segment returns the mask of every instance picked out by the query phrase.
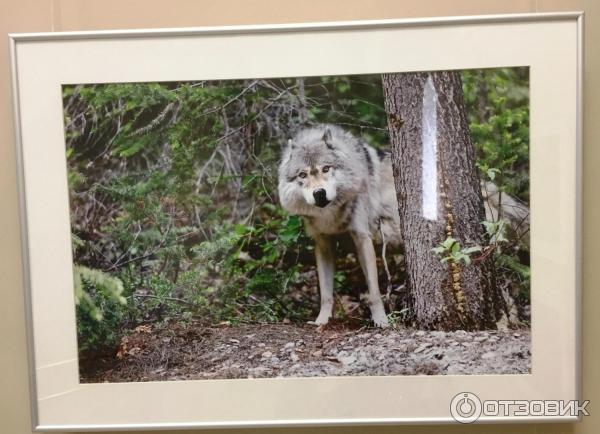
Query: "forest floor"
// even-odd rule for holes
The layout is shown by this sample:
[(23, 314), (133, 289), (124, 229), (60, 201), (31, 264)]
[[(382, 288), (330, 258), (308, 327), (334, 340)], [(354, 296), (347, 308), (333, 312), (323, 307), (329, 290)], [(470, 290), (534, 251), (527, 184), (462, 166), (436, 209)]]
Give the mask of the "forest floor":
[(346, 325), (333, 324), (323, 328), (307, 325), (279, 324), (209, 327), (193, 323), (174, 323), (157, 326), (140, 326), (122, 339), (115, 354), (83, 358), (80, 362), (81, 382), (113, 382), (245, 378), (336, 376), (349, 375), (420, 375), (469, 374), (518, 374), (529, 373), (531, 368), (530, 329), (466, 332), (418, 331), (406, 328), (398, 329), (350, 328)]

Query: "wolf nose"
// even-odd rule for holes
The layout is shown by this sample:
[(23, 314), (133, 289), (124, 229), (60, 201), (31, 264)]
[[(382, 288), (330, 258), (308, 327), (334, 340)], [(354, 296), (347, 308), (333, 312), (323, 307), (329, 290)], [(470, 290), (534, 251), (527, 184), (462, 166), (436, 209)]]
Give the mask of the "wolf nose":
[(318, 188), (320, 189), (315, 189), (313, 192), (313, 196), (315, 200), (315, 204), (319, 207), (323, 207), (327, 205), (329, 202), (327, 199), (326, 190), (322, 188)]

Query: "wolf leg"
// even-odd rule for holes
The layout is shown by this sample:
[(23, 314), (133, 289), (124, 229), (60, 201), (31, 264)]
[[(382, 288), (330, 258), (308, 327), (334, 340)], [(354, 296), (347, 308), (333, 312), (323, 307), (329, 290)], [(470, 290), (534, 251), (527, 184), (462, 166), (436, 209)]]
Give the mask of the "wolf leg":
[(373, 321), (377, 327), (388, 327), (389, 325), (379, 289), (377, 273), (376, 257), (372, 239), (366, 235), (354, 234), (352, 236), (357, 249), (359, 260), (368, 285), (369, 295), (369, 305)]
[(333, 243), (330, 237), (324, 235), (320, 235), (315, 238), (315, 250), (320, 292), (320, 302), (321, 300), (320, 312), (314, 323), (318, 325), (326, 324), (332, 316), (333, 304), (333, 290), (335, 266), (335, 255)]

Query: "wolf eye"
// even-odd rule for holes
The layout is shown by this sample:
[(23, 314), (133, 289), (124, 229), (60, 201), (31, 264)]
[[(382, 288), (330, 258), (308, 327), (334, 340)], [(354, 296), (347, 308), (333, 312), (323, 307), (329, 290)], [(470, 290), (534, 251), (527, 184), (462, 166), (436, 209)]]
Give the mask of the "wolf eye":
[(322, 171), (324, 173), (330, 172), (329, 171), (331, 167), (332, 166), (323, 166)]
[(299, 177), (303, 179), (307, 177), (307, 173), (305, 172), (301, 172), (298, 174), (298, 178)]

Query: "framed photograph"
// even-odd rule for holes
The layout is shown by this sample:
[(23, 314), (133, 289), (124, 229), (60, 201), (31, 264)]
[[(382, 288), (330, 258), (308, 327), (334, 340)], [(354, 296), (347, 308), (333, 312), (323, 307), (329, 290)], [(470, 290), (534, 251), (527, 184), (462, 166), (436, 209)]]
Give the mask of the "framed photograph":
[(526, 421), (576, 421), (586, 409), (580, 400), (579, 347), (582, 13), (565, 13), (257, 26), (10, 35), (30, 356), (34, 429), (42, 431)]

